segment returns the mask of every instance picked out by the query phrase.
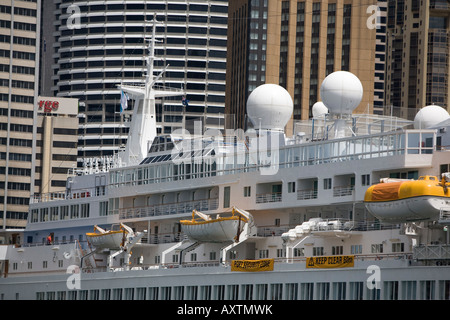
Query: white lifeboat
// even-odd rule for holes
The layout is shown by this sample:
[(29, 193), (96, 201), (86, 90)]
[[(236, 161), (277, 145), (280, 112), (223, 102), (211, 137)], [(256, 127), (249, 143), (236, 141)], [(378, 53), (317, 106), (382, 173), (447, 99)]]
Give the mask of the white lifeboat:
[(90, 244), (97, 248), (112, 249), (116, 249), (116, 250), (120, 249), (123, 245), (127, 235), (128, 231), (121, 226), (119, 230), (105, 230), (101, 228), (96, 225), (94, 228), (94, 232), (90, 233), (86, 233), (87, 238)]
[[(180, 223), (182, 227), (182, 230), (191, 240), (201, 242), (215, 242), (219, 243), (224, 242), (229, 242), (238, 241), (240, 234), (244, 229), (245, 224), (252, 220), (251, 215), (244, 211), (233, 208), (231, 216), (223, 217), (218, 215), (213, 220), (210, 216), (194, 210), (193, 211), (191, 220), (181, 220)], [(196, 218), (197, 215), (200, 219)]]

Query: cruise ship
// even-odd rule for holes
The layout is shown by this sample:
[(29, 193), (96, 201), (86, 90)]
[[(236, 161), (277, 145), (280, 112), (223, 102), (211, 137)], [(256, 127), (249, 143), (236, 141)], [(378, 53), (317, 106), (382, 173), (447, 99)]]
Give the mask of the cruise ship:
[(341, 71), (330, 74), (321, 85), (321, 100), (313, 107), (313, 118), (296, 124), (291, 136), (286, 135), (284, 129), (292, 113), (292, 100), (286, 90), (277, 85), (266, 84), (256, 88), (248, 98), (247, 109), (253, 127), (246, 131), (240, 130), (193, 132), (178, 130), (169, 135), (156, 136), (155, 104), (158, 97), (183, 94), (172, 90), (164, 90), (156, 85), (161, 75), (153, 76), (154, 34), (149, 46), (145, 87), (119, 85), (135, 103), (126, 149), (111, 158), (86, 159), (84, 169), (74, 169), (69, 173), (65, 193), (32, 195), (26, 229), (21, 232), (3, 232), (0, 248), (0, 299), (7, 300), (450, 300), (450, 192), (450, 115), (440, 106), (427, 106), (420, 110), (414, 121), (384, 116), (351, 114), (361, 101), (363, 88), (357, 77), (350, 73)]

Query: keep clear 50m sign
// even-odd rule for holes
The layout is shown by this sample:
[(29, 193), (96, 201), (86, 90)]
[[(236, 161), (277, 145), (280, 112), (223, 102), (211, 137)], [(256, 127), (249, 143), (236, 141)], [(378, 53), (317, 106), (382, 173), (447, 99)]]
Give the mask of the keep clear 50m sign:
[(354, 267), (354, 256), (318, 256), (316, 257), (308, 257), (306, 261), (306, 268), (339, 268)]

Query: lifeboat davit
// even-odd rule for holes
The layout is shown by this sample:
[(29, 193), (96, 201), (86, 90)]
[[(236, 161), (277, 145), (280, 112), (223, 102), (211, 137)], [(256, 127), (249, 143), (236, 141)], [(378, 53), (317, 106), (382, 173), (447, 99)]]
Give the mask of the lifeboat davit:
[(441, 209), (450, 207), (450, 183), (446, 182), (446, 176), (443, 175), (441, 182), (436, 176), (421, 176), (418, 180), (394, 181), (387, 179), (378, 184), (369, 187), (365, 194), (364, 203), (369, 212), (382, 221), (395, 223), (402, 222), (428, 220), (433, 220), (438, 219)]
[(126, 238), (127, 230), (121, 226), (120, 230), (105, 230), (101, 228), (96, 225), (94, 228), (94, 232), (90, 233), (86, 233), (87, 238), (90, 244), (97, 248), (112, 249), (116, 249), (116, 250), (120, 249), (123, 245)]
[(207, 215), (197, 211), (198, 210), (193, 210), (192, 216), (192, 220), (181, 220), (180, 222), (183, 232), (192, 240), (202, 242), (214, 242), (218, 243), (225, 242), (232, 242), (237, 240), (245, 225), (249, 220), (249, 216), (246, 216), (245, 211), (242, 215), (243, 210), (238, 210), (233, 207), (232, 216), (222, 217), (219, 215), (214, 219)]

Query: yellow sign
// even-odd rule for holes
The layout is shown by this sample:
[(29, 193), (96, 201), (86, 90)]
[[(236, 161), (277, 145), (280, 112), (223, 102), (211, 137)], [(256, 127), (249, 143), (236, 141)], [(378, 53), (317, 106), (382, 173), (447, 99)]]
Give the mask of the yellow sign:
[(354, 267), (354, 256), (318, 256), (316, 257), (308, 257), (306, 261), (306, 268), (339, 268)]
[(273, 271), (274, 267), (274, 259), (263, 259), (261, 260), (233, 260), (231, 264), (231, 271), (256, 272), (267, 271)]

